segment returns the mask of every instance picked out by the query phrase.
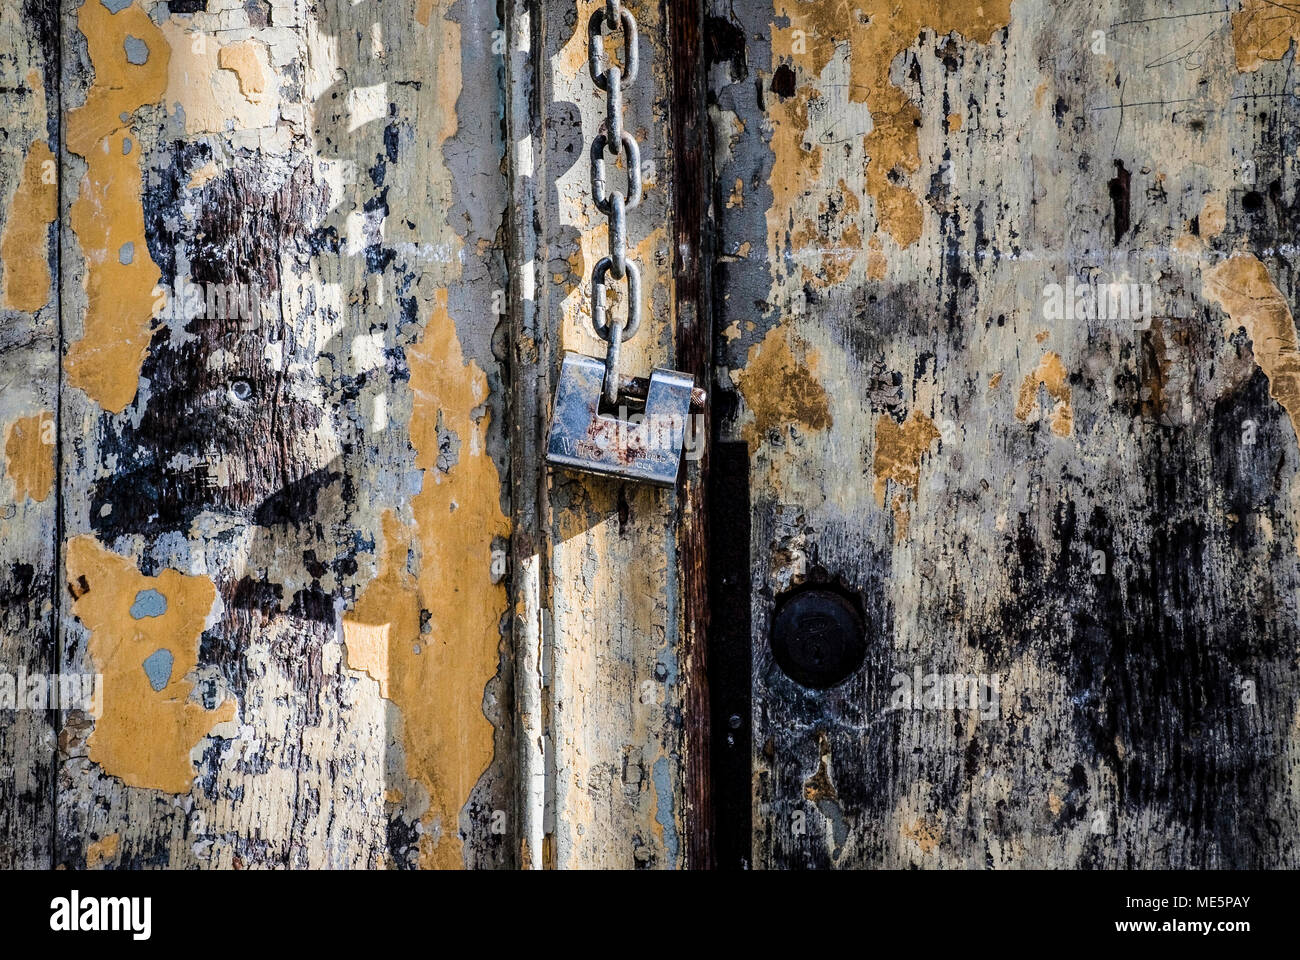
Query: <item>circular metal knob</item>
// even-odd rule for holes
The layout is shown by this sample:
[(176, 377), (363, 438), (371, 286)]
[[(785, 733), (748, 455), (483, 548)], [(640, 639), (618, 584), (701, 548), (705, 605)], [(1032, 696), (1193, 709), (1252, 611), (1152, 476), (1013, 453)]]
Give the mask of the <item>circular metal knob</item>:
[(790, 595), (780, 603), (773, 619), (770, 641), (774, 658), (784, 673), (802, 686), (814, 689), (825, 689), (838, 685), (857, 671), (865, 659), (866, 645), (862, 617), (848, 598), (830, 589), (809, 588)]

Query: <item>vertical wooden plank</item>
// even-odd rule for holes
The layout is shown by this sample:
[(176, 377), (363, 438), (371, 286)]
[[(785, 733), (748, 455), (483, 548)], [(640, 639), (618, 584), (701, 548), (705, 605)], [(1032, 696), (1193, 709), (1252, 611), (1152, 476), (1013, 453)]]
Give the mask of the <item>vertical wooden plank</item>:
[[(1289, 65), (1298, 32), (1290, 14), (1252, 2), (1191, 17), (1165, 4), (903, 3), (731, 0), (710, 5), (712, 120), (719, 161), (722, 384), (734, 386), (737, 407), (720, 434), (749, 446), (753, 524), (754, 850), (756, 866), (1294, 867), (1297, 678), (1285, 650), (1294, 650), (1296, 436), (1292, 388), (1296, 119)], [(862, 669), (830, 692), (807, 691), (779, 671), (767, 641), (779, 597), (821, 578), (858, 596), (867, 616), (869, 651)], [(1065, 288), (1111, 283), (1150, 289), (1152, 310), (1064, 312)], [(984, 698), (976, 709), (925, 693), (952, 678), (975, 679)]]
[[(58, 199), (58, 157), (61, 147), (58, 120), (60, 61), (55, 9), (43, 3), (6, 3), (0, 11), (0, 85), (4, 90), (0, 164), (0, 496), (0, 869), (49, 868), (54, 804), (55, 710), (59, 705), (57, 683), (51, 697), (50, 679), (57, 674), (54, 640), (56, 587), (55, 552), (59, 496), (57, 488), (58, 327), (56, 219)], [(69, 696), (64, 709), (79, 707)]]
[(68, 446), (64, 663), (105, 673), (105, 714), (92, 726), (64, 732), (57, 861), (69, 865), (404, 867), (498, 866), (513, 863), (508, 660), (503, 643), (506, 516), (502, 383), (493, 345), (505, 282), (495, 242), (505, 204), (499, 128), (501, 63), (495, 11), (470, 2), (88, 2), (67, 12), (63, 33), (70, 53), (66, 224), (64, 442)]
[[(682, 704), (684, 669), (676, 527), (676, 492), (555, 472), (545, 480), (549, 513), (541, 559), (546, 622), (538, 670), (544, 686), (544, 729), (553, 752), (548, 767), (553, 815), (546, 818), (545, 865), (563, 867), (680, 867), (684, 864)], [(590, 326), (590, 273), (607, 248), (607, 226), (591, 199), (589, 149), (605, 118), (605, 102), (587, 70), (587, 23), (599, 0), (549, 0), (537, 7), (534, 52), (542, 137), (534, 171), (539, 280), (536, 295), (539, 364), (553, 373), (564, 350), (604, 356), (604, 346)], [(644, 202), (628, 215), (629, 253), (641, 267), (644, 303), (641, 331), (623, 347), (625, 369), (642, 373), (673, 362), (676, 318), (673, 288), (673, 158), (670, 145), (668, 28), (661, 4), (631, 0), (627, 5), (639, 22), (641, 71), (636, 83), (624, 87), (626, 127), (638, 139), (646, 168)], [(527, 466), (535, 476), (546, 469), (540, 458)], [(516, 496), (536, 488), (520, 477)]]
[[(667, 5), (671, 132), (673, 151), (673, 268), (676, 319), (675, 346), (677, 368), (692, 375), (701, 386), (710, 383), (713, 341), (710, 266), (713, 262), (711, 193), (712, 184), (704, 102), (703, 37), (703, 2), (690, 0)], [(712, 743), (723, 730), (715, 724), (709, 687), (710, 565), (709, 442), (711, 431), (707, 408), (697, 414), (679, 495), (677, 525), (683, 662), (682, 677), (684, 865), (692, 869), (708, 869), (715, 865), (715, 812), (712, 794)]]

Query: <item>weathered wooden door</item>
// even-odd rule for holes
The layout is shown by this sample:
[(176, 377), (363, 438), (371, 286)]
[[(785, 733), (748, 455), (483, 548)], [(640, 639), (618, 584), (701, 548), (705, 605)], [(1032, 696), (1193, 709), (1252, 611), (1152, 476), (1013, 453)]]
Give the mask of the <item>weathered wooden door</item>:
[(4, 113), (0, 192), (0, 865), (92, 867), (370, 867), (1297, 866), (1297, 582), (1300, 578), (1294, 258), (1300, 121), (1293, 76), (1300, 13), (1260, 0), (1189, 9), (1176, 0), (1060, 4), (1041, 0), (621, 0), (638, 24), (639, 75), (622, 89), (625, 128), (639, 145), (644, 199), (627, 217), (627, 252), (640, 268), (644, 319), (622, 356), (629, 375), (664, 366), (691, 373), (709, 394), (705, 445), (670, 490), (547, 469), (543, 453), (561, 355), (605, 351), (591, 327), (591, 274), (615, 238), (593, 199), (589, 151), (610, 115), (588, 66), (588, 23), (607, 0), (15, 0), (0, 7)]
[[(1261, 867), (1297, 865), (1297, 589), (1296, 270), (1298, 120), (1293, 65), (1300, 14), (1271, 2), (950, 3), (722, 0), (708, 3), (709, 83), (717, 232), (715, 405), (727, 474), (714, 487), (748, 499), (746, 578), (725, 587), (752, 659), (752, 859), (758, 867)], [(770, 641), (779, 608), (809, 588), (824, 617), (843, 593), (865, 623), (861, 665), (830, 690), (811, 690), (782, 671)], [(750, 852), (744, 836), (731, 845), (732, 861)]]

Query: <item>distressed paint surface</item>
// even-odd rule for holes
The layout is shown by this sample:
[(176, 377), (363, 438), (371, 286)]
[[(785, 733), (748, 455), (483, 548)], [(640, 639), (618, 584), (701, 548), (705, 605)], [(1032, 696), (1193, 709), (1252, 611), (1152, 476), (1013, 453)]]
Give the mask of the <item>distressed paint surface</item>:
[[(235, 701), (226, 699), (211, 710), (189, 700), (195, 684), (186, 678), (197, 664), (199, 640), (217, 597), (209, 578), (186, 576), (167, 569), (155, 577), (142, 576), (131, 561), (107, 551), (90, 536), (80, 536), (67, 543), (67, 576), (76, 599), (71, 610), (90, 632), (89, 651), (95, 674), (102, 677), (103, 711), (87, 741), (89, 759), (127, 785), (178, 794), (189, 792), (195, 773), (190, 757), (191, 749), (218, 724), (235, 718)], [(163, 597), (162, 612), (144, 616), (135, 606), (148, 590)], [(149, 663), (161, 653), (170, 654), (167, 677), (151, 677)]]
[[(3, 105), (0, 558), (0, 671), (104, 673), (104, 710), (23, 711), (1, 728), (0, 864), (82, 867), (682, 867), (692, 840), (688, 617), (685, 490), (656, 490), (547, 471), (537, 456), (562, 351), (602, 352), (590, 328), (590, 269), (608, 248), (608, 228), (591, 201), (587, 150), (605, 115), (586, 67), (587, 19), (600, 0), (493, 5), (460, 0), (210, 0), (185, 13), (160, 0), (78, 4), (7, 4), (1, 10)], [(629, 373), (670, 364), (695, 315), (676, 310), (686, 268), (707, 277), (717, 341), (711, 397), (735, 498), (714, 526), (750, 635), (752, 709), (729, 728), (747, 745), (752, 824), (742, 860), (753, 867), (1292, 867), (1300, 864), (1295, 594), (1300, 578), (1294, 245), (1300, 129), (1287, 92), (1300, 30), (1289, 10), (1250, 0), (1192, 18), (1158, 0), (1118, 3), (707, 0), (711, 256), (682, 257), (671, 7), (628, 0), (641, 25), (641, 78), (626, 90), (626, 118), (647, 162), (645, 202), (629, 216), (630, 249), (643, 271), (644, 325), (623, 353)], [(848, 682), (824, 692), (800, 689), (773, 662), (766, 636), (779, 599), (811, 582), (851, 595), (867, 625), (868, 656)], [(991, 718), (934, 704), (898, 709), (895, 678), (915, 670), (997, 677), (1001, 710)], [(1044, 291), (1075, 281), (1150, 284), (1154, 316), (1049, 319)]]
[(382, 695), (400, 707), (409, 776), (426, 792), (428, 809), (422, 813), (421, 864), (447, 868), (463, 863), (462, 841), (451, 828), (477, 780), (489, 767), (493, 754), (493, 728), (482, 712), (482, 690), (498, 670), (499, 622), (506, 609), (505, 587), (488, 579), (493, 541), (509, 533), (499, 500), (499, 477), (486, 449), (486, 376), (472, 364), (460, 364), (460, 349), (443, 295), (439, 296), (423, 340), (408, 352), (414, 397), (412, 428), (417, 467), (423, 471), (422, 490), (411, 499), (414, 531), (386, 513), (381, 571), (342, 620), (349, 665), (378, 680)]
[[(59, 496), (54, 481), (57, 433), (59, 343), (55, 280), (58, 275), (58, 230), (52, 226), (56, 214), (58, 164), (46, 165), (59, 154), (58, 75), (57, 31), (52, 10), (45, 4), (31, 2), (0, 4), (0, 85), (7, 91), (0, 105), (0, 262), (4, 290), (0, 300), (0, 498), (0, 672), (15, 688), (20, 674), (45, 676), (56, 670), (56, 607), (61, 589), (55, 571)], [(49, 711), (0, 708), (0, 868), (49, 868), (52, 864), (50, 826), (54, 818), (57, 717)]]
[[(547, 499), (545, 604), (549, 617), (542, 656), (549, 760), (546, 828), (541, 863), (558, 867), (678, 868), (683, 863), (680, 632), (673, 492), (561, 472), (544, 473)], [(538, 91), (546, 111), (538, 134), (539, 234), (538, 328), (552, 333), (540, 347), (549, 380), (565, 349), (603, 357), (604, 343), (591, 331), (589, 275), (608, 248), (608, 225), (591, 199), (589, 149), (605, 118), (605, 102), (587, 69), (587, 24), (600, 0), (548, 0), (542, 5), (532, 56), (545, 58)], [(639, 23), (641, 67), (637, 81), (623, 88), (627, 129), (637, 138), (645, 171), (643, 204), (628, 213), (628, 255), (641, 267), (642, 327), (623, 347), (624, 370), (644, 377), (653, 366), (670, 366), (675, 325), (671, 241), (673, 153), (665, 111), (670, 65), (663, 8), (658, 3), (628, 3)], [(610, 286), (611, 310), (625, 310), (621, 283)], [(622, 171), (610, 171), (612, 182), (622, 182)], [(536, 427), (545, 430), (547, 410)], [(546, 470), (535, 461), (529, 471)]]
[[(1194, 17), (1164, 2), (923, 4), (730, 0), (708, 4), (720, 332), (715, 398), (722, 403), (721, 440), (749, 443), (753, 867), (1283, 867), (1299, 863), (1294, 594), (1298, 584), (1293, 385), (1297, 120), (1290, 94), (1296, 15), (1253, 0)], [(773, 606), (789, 589), (823, 582), (857, 597), (867, 624), (867, 660), (845, 683), (826, 691), (803, 690), (782, 674), (767, 645)], [(1047, 319), (1045, 289), (1075, 281), (1150, 284), (1151, 317)], [(920, 671), (998, 678), (1001, 712), (896, 707), (897, 678)], [(815, 370), (762, 372), (774, 336), (818, 355)], [(827, 397), (827, 427), (811, 431), (794, 410), (771, 403), (812, 389)]]
[[(514, 863), (509, 669), (500, 639), (507, 595), (492, 553), (508, 536), (502, 374), (492, 343), (503, 286), (500, 58), (491, 54), (496, 11), (470, 2), (380, 3), (211, 0), (192, 13), (150, 0), (105, 4), (64, 5), (66, 152), (54, 151), (63, 181), (62, 239), (68, 260), (57, 274), (67, 346), (60, 403), (13, 399), (3, 423), (54, 408), (63, 458), (50, 500), (66, 504), (63, 530), (32, 523), (33, 542), (61, 549), (59, 669), (104, 672), (104, 712), (59, 716), (56, 836), (35, 837), (60, 865), (114, 867), (504, 867)], [(353, 649), (352, 625), (383, 616), (395, 622), (384, 690), (366, 674), (379, 668)], [(390, 581), (402, 584), (389, 608), (376, 611)]]
[(55, 431), (52, 411), (43, 412), (20, 418), (6, 426), (4, 447), (5, 470), (13, 485), (14, 500), (28, 499), (42, 503), (48, 498), (54, 482), (55, 459), (54, 442)]
[[(71, 343), (64, 359), (69, 383), (83, 390), (109, 412), (121, 413), (136, 395), (139, 373), (149, 342), (159, 271), (149, 252), (142, 203), (141, 154), (129, 136), (131, 115), (145, 105), (156, 103), (164, 92), (170, 46), (137, 1), (115, 13), (102, 3), (84, 2), (77, 13), (78, 32), (84, 37), (94, 79), (81, 106), (67, 114), (67, 148), (86, 161), (86, 171), (69, 212), (69, 222), (83, 255), (86, 308), (80, 337)], [(132, 56), (128, 46), (130, 39), (144, 51), (143, 56)]]
[[(0, 260), (4, 265), (3, 294), (5, 307), (28, 312), (38, 311), (48, 303), (52, 280), (48, 260), (47, 240), (49, 229), (57, 214), (57, 167), (48, 145), (44, 140), (37, 140), (29, 147), (15, 195), (10, 205), (3, 236), (0, 240)], [(39, 83), (39, 74), (33, 73), (30, 78), (33, 86)]]

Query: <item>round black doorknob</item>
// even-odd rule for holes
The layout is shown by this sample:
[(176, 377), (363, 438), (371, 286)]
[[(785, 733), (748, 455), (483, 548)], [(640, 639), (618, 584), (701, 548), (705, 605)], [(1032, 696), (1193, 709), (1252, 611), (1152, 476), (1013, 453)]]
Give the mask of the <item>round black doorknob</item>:
[(836, 591), (820, 588), (808, 588), (792, 594), (781, 601), (774, 615), (771, 632), (771, 646), (775, 660), (785, 674), (800, 685), (815, 689), (827, 689), (840, 683), (856, 672), (865, 659), (866, 647), (862, 617), (849, 599)]

